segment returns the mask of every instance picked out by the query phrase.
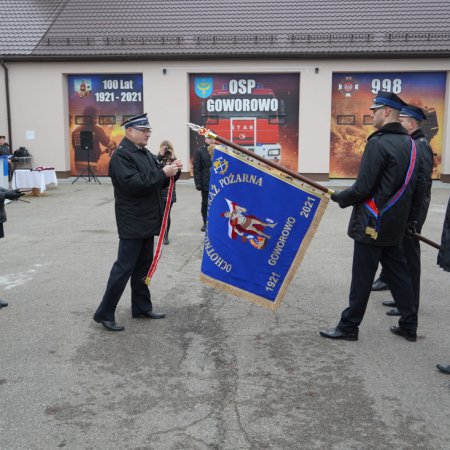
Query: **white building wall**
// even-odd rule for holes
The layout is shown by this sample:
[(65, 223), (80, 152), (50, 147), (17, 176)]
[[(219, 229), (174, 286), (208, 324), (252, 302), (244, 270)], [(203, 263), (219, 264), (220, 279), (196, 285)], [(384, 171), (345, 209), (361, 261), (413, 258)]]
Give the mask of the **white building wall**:
[[(299, 147), (299, 172), (314, 174), (328, 174), (329, 166), (332, 76), (333, 72), (422, 71), (446, 71), (450, 74), (450, 59), (426, 59), (422, 60), (367, 60), (285, 61), (281, 60), (217, 61), (153, 61), (91, 62), (6, 62), (9, 70), (12, 129), (14, 149), (24, 145), (33, 154), (33, 165), (52, 165), (60, 172), (70, 171), (66, 74), (89, 73), (142, 73), (144, 81), (144, 109), (148, 114), (153, 127), (150, 148), (156, 151), (161, 140), (169, 139), (173, 142), (178, 156), (188, 169), (189, 159), (189, 131), (185, 124), (189, 121), (188, 73), (255, 72), (300, 72)], [(442, 174), (450, 174), (450, 76), (448, 74), (445, 120), (443, 161)], [(3, 69), (0, 71), (0, 134), (7, 134), (6, 108)], [(34, 131), (35, 138), (31, 140), (27, 138), (27, 132)]]

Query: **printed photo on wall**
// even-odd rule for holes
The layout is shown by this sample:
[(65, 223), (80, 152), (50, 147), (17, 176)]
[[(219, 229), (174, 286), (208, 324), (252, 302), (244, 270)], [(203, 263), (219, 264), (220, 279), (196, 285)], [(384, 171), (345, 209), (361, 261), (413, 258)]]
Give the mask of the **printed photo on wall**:
[(356, 178), (362, 154), (368, 136), (375, 131), (372, 122), (370, 107), (373, 99), (379, 91), (385, 91), (392, 92), (400, 96), (405, 102), (413, 104), (422, 108), (428, 119), (422, 123), (422, 128), (429, 141), (435, 155), (435, 166), (432, 178), (439, 179), (441, 171), (441, 160), (443, 141), (443, 129), (446, 76), (445, 72), (381, 72), (379, 73), (333, 73), (330, 151), (330, 178)]
[(71, 175), (76, 176), (83, 172), (89, 164), (95, 176), (108, 176), (109, 157), (122, 139), (124, 134), (121, 124), (126, 118), (143, 112), (143, 82), (141, 74), (78, 74), (68, 76), (69, 134), (71, 170)]
[[(298, 167), (299, 103), (299, 83), (300, 75), (296, 73), (259, 74), (206, 74), (190, 74), (190, 122), (204, 126), (219, 135), (254, 152), (263, 157), (275, 161), (292, 170), (297, 171)], [(195, 152), (205, 143), (201, 137), (191, 132), (190, 141), (190, 156), (192, 162)]]

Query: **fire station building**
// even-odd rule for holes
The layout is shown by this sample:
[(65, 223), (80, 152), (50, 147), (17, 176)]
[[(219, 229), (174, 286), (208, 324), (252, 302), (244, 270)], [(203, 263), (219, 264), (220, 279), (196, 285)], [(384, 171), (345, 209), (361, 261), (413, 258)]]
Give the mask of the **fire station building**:
[(177, 157), (183, 161), (188, 178), (193, 155), (203, 141), (185, 125), (190, 122), (206, 126), (218, 134), (304, 175), (319, 180), (355, 178), (367, 136), (374, 131), (369, 108), (378, 91), (394, 92), (407, 102), (420, 106), (428, 117), (422, 125), (435, 154), (434, 178), (449, 183), (450, 178), (450, 1), (423, 0), (412, 7), (406, 0), (368, 2), (364, 0), (282, 1), (251, 0), (244, 2), (177, 0), (89, 2), (85, 0), (54, 0), (43, 2), (28, 0), (2, 0), (2, 37), (0, 43), (0, 135), (5, 135), (13, 150), (26, 146), (33, 158), (33, 166), (53, 166), (60, 177), (75, 176), (88, 158), (98, 176), (107, 175), (108, 158), (123, 136), (122, 122), (133, 115), (146, 111), (153, 129), (149, 148), (156, 152), (162, 140), (167, 139), (173, 143)]

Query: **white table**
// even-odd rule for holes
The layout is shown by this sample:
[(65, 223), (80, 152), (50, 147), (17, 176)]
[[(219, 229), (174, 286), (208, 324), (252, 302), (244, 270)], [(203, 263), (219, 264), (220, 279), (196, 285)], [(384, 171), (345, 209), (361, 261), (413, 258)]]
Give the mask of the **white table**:
[(38, 171), (34, 170), (22, 170), (18, 169), (13, 172), (12, 187), (14, 189), (25, 189), (29, 188), (39, 190), (39, 194), (45, 191), (47, 185), (52, 184), (57, 185), (58, 183), (55, 170), (50, 170), (50, 169)]

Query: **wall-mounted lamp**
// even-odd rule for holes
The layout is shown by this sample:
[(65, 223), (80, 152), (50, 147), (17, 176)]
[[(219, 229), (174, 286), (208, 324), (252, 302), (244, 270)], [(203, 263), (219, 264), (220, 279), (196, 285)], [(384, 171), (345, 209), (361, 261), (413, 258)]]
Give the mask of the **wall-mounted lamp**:
[(319, 69), (317, 66), (315, 69), (315, 73), (318, 74), (319, 73)]
[(167, 69), (163, 68), (162, 71), (163, 75), (166, 75), (167, 71)]

